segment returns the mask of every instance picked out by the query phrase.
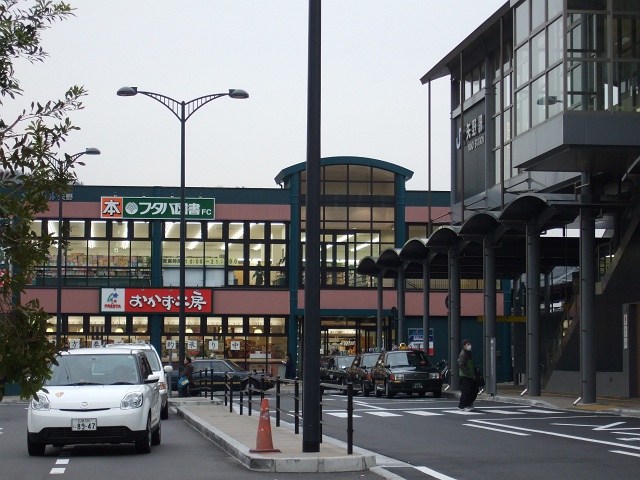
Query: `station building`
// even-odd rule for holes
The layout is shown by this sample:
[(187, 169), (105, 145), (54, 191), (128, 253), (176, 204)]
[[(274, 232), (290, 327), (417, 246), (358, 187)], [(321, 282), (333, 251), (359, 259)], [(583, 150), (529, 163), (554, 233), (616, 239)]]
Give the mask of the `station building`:
[[(496, 280), (512, 279), (514, 292), (522, 293), (520, 305), (513, 301), (503, 316), (523, 316), (525, 323), (513, 323), (511, 345), (514, 351), (514, 379), (522, 381), (529, 395), (540, 395), (541, 389), (574, 394), (586, 403), (596, 402), (596, 395), (640, 396), (640, 354), (638, 262), (640, 250), (640, 184), (640, 3), (634, 0), (512, 0), (505, 3), (449, 53), (431, 67), (421, 80), (430, 93), (432, 82), (449, 80), (451, 97), (451, 223), (419, 241), (409, 241), (397, 251), (402, 265), (435, 266), (446, 261), (450, 267), (451, 311), (448, 328), (452, 353), (467, 333), (458, 310), (465, 307), (456, 287), (459, 279), (481, 278), (484, 289), (482, 351), (489, 393), (496, 392), (496, 365), (505, 346), (496, 332), (502, 316), (495, 309), (504, 303), (496, 295)], [(360, 270), (378, 276), (385, 265), (383, 254), (360, 264)]]

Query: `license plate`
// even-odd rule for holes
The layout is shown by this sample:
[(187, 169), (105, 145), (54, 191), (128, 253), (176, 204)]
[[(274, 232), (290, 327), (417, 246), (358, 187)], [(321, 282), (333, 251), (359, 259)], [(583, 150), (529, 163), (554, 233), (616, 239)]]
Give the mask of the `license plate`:
[(414, 383), (413, 386), (414, 389), (422, 389), (423, 387), (422, 383)]
[(72, 427), (71, 427), (73, 431), (93, 431), (97, 430), (97, 419), (93, 418), (83, 418), (81, 419), (72, 419)]

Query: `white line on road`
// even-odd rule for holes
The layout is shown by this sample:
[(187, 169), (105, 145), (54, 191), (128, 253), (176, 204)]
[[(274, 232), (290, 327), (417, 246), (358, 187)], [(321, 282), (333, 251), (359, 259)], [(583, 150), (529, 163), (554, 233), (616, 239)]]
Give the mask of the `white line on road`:
[(481, 426), (483, 425), (467, 424), (462, 424), (465, 426), (484, 429), (498, 432), (521, 436), (530, 436), (529, 434), (525, 433), (517, 432), (506, 430), (491, 427)]
[(446, 475), (424, 466), (417, 466), (414, 468), (439, 480), (457, 480), (454, 478)]
[(404, 413), (416, 415), (421, 416), (441, 416), (444, 414), (440, 413), (433, 412), (427, 411), (405, 411)]
[(65, 472), (65, 468), (52, 468), (50, 472), (51, 475), (64, 474)]
[(610, 452), (615, 453), (631, 456), (638, 457), (640, 457), (640, 454), (631, 452), (616, 450), (610, 450)]

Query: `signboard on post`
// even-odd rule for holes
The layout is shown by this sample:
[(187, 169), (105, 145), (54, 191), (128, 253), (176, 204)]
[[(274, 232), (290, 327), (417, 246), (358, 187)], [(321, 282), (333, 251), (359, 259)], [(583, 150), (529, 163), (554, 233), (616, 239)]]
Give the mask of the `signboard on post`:
[[(101, 197), (101, 219), (163, 219), (179, 221), (181, 216), (180, 199), (172, 197), (167, 198), (155, 197), (112, 197)], [(215, 220), (215, 199), (205, 198), (191, 198), (186, 200), (185, 217), (187, 221), (194, 220)]]

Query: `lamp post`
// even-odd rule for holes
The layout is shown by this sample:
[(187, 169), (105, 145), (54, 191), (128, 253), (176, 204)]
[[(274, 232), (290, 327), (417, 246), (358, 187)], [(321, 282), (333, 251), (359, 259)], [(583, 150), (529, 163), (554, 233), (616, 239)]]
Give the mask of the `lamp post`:
[(118, 96), (130, 97), (139, 94), (147, 96), (159, 102), (171, 111), (181, 123), (181, 140), (180, 175), (181, 179), (180, 188), (180, 252), (179, 275), (179, 342), (178, 359), (181, 366), (185, 356), (185, 330), (186, 326), (185, 311), (186, 296), (185, 291), (186, 276), (185, 267), (186, 215), (185, 205), (186, 201), (185, 188), (185, 145), (186, 121), (199, 109), (208, 103), (218, 98), (226, 96), (235, 99), (249, 99), (249, 94), (241, 89), (229, 89), (228, 93), (210, 94), (187, 101), (179, 101), (164, 95), (152, 92), (138, 90), (137, 87), (122, 87), (117, 92)]
[[(58, 214), (57, 269), (57, 316), (56, 343), (59, 347), (61, 341), (62, 319), (62, 242), (62, 224), (63, 220), (62, 213), (62, 193), (58, 197)], [(76, 160), (83, 155), (99, 155), (101, 152), (96, 148), (90, 147), (81, 152), (71, 155), (65, 155), (65, 159), (59, 159), (50, 164), (54, 166), (58, 179), (62, 179), (74, 165)]]

